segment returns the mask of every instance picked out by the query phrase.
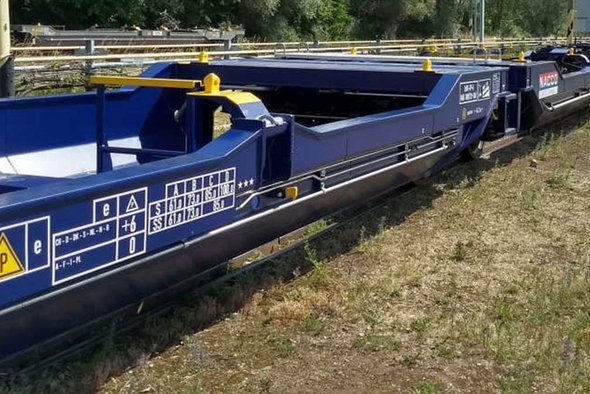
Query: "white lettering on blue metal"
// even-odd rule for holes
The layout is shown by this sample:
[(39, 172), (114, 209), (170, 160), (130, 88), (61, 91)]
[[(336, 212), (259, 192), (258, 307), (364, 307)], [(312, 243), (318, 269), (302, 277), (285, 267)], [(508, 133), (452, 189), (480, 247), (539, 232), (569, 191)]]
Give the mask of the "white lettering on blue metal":
[(460, 103), (465, 104), (477, 101), (478, 99), (478, 81), (471, 81), (469, 82), (462, 82), (460, 85)]
[(492, 94), (492, 79), (483, 79), (479, 80), (460, 83), (460, 104), (467, 104), (475, 102), (489, 100)]
[[(156, 234), (234, 208), (235, 204), (236, 168), (232, 167), (218, 171), (176, 181), (162, 185), (154, 185), (93, 200), (91, 205), (92, 211), (91, 222), (51, 234), (51, 242), (52, 282), (54, 286), (141, 255), (148, 251), (148, 235)], [(160, 200), (151, 201), (148, 194), (153, 194)]]
[(499, 73), (494, 73), (492, 76), (492, 92), (493, 94), (497, 94), (501, 92), (502, 88), (501, 79), (501, 74)]
[(93, 222), (89, 224), (52, 234), (53, 254), (53, 271), (52, 276), (54, 285), (67, 281), (145, 253), (147, 237), (146, 227), (147, 213), (147, 188), (142, 188), (99, 199), (93, 201)]
[(236, 171), (235, 167), (211, 173), (166, 184), (165, 189), (165, 198), (149, 203), (149, 235), (154, 234), (182, 225), (193, 222), (202, 218), (233, 208), (235, 204), (235, 191)]

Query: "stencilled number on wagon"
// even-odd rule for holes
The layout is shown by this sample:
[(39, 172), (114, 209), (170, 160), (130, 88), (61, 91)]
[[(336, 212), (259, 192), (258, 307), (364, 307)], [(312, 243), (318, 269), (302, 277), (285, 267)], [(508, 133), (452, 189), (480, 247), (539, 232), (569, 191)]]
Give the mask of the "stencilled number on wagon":
[(62, 283), (92, 272), (143, 254), (146, 249), (148, 188), (142, 188), (111, 195), (93, 200), (92, 205), (92, 220), (76, 227), (68, 228), (52, 234), (53, 252), (53, 267), (52, 280), (54, 285)]
[(213, 210), (216, 211), (222, 210), (224, 206), (224, 202), (219, 200), (215, 200), (213, 203)]
[(130, 237), (129, 242), (129, 254), (134, 254), (136, 251), (136, 237)]
[(149, 221), (149, 235), (154, 234), (178, 226), (183, 225), (235, 207), (235, 191), (236, 169), (230, 168), (219, 171), (173, 182), (166, 184), (164, 198), (151, 202), (149, 209), (150, 216)]

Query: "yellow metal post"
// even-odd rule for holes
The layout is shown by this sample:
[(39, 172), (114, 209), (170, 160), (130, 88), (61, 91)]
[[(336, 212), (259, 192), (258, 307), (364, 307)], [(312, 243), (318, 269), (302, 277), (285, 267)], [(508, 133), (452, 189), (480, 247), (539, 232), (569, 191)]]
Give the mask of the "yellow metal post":
[(199, 60), (197, 60), (201, 63), (208, 63), (209, 61), (209, 56), (207, 52), (205, 51), (203, 51), (199, 53)]
[(0, 65), (4, 64), (11, 53), (10, 23), (9, 16), (9, 0), (0, 0)]
[(574, 44), (575, 34), (575, 0), (569, 0), (568, 8), (567, 23), (567, 31), (566, 35), (567, 39), (567, 44), (570, 46)]
[(0, 0), (0, 98), (10, 97), (15, 95), (14, 72), (14, 58), (11, 53), (10, 19), (9, 18), (9, 0)]
[(204, 92), (207, 94), (212, 95), (219, 94), (221, 82), (219, 77), (215, 74), (213, 73), (209, 73), (203, 80)]

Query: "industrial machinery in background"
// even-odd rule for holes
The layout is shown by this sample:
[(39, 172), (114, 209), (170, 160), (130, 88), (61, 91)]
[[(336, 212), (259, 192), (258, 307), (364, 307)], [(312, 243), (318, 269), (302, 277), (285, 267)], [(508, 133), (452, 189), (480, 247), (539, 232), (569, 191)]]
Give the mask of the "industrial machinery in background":
[(147, 45), (197, 43), (222, 43), (228, 41), (238, 41), (244, 36), (245, 32), (241, 27), (237, 27), (226, 29), (209, 29), (199, 28), (183, 30), (175, 30), (161, 29), (157, 30), (143, 29), (134, 26), (120, 29), (94, 28), (83, 30), (68, 30), (51, 26), (37, 25), (12, 25), (11, 27), (15, 42), (34, 46), (53, 47), (83, 45), (88, 41), (94, 41), (96, 45)]

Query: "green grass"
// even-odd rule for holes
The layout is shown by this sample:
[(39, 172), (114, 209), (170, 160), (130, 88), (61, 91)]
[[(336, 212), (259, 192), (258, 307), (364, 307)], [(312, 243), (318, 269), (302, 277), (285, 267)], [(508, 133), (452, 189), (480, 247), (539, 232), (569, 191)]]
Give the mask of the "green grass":
[(399, 341), (392, 337), (387, 335), (373, 334), (369, 334), (356, 338), (353, 344), (353, 348), (365, 351), (375, 352), (386, 351), (395, 351), (399, 349), (401, 345)]
[(420, 358), (420, 354), (418, 353), (409, 353), (402, 356), (401, 361), (401, 365), (407, 368), (413, 368), (417, 365)]
[(413, 321), (410, 325), (410, 329), (415, 332), (418, 333), (423, 333), (427, 331), (429, 327), (430, 323), (430, 319), (426, 317), (424, 318), (420, 318)]
[(548, 185), (552, 188), (559, 189), (568, 187), (570, 177), (571, 173), (569, 170), (557, 169), (548, 177), (546, 181)]
[(456, 356), (456, 351), (453, 343), (450, 338), (446, 338), (436, 342), (433, 347), (433, 349), (435, 356), (445, 359), (450, 359)]
[(277, 357), (282, 358), (287, 357), (293, 353), (295, 349), (295, 346), (292, 340), (286, 335), (282, 333), (278, 332), (273, 332), (267, 336), (266, 342), (269, 346), (274, 352)]
[(536, 211), (542, 209), (542, 195), (543, 191), (539, 184), (535, 183), (527, 183), (521, 193), (522, 203), (523, 208), (528, 211)]
[(414, 389), (414, 393), (419, 394), (435, 394), (442, 393), (444, 390), (444, 386), (442, 383), (436, 382), (420, 382), (415, 385)]
[(480, 322), (479, 338), (501, 363), (512, 366), (501, 384), (504, 391), (523, 393), (532, 391), (535, 382), (541, 380), (551, 380), (558, 392), (590, 392), (590, 312), (590, 266), (586, 263), (575, 266), (565, 271), (548, 275), (540, 270), (535, 270), (519, 284), (520, 292), (514, 292), (514, 282), (507, 285), (509, 290), (495, 299)]
[(375, 327), (379, 325), (383, 320), (382, 311), (376, 306), (367, 306), (362, 309), (365, 309), (363, 316), (364, 321), (372, 327)]
[(313, 267), (312, 271), (304, 278), (305, 284), (308, 287), (316, 290), (320, 290), (330, 286), (331, 281), (329, 277), (329, 271), (325, 261), (318, 256), (318, 253), (310, 241), (305, 241), (304, 246), (305, 262)]
[(320, 233), (320, 232), (325, 230), (326, 228), (330, 226), (330, 221), (327, 219), (323, 219), (318, 221), (317, 221), (306, 228), (306, 234), (307, 236), (311, 236)]
[(304, 320), (301, 325), (301, 326), (304, 331), (313, 335), (318, 335), (325, 331), (325, 324), (318, 316), (314, 314), (309, 314)]

